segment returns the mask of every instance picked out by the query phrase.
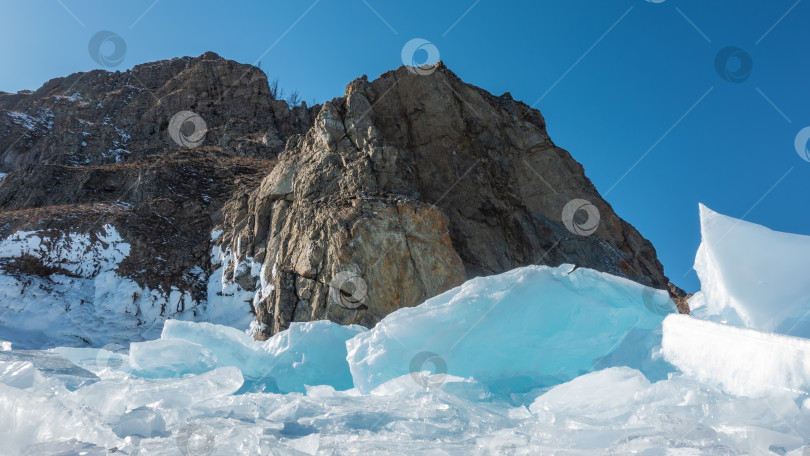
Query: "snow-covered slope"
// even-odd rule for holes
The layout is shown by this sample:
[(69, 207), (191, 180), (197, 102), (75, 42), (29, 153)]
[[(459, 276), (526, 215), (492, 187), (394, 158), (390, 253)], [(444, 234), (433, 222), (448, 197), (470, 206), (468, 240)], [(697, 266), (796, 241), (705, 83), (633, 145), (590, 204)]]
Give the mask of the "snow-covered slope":
[[(173, 288), (165, 291), (146, 288), (119, 273), (118, 266), (130, 253), (130, 245), (122, 239), (115, 227), (106, 225), (96, 233), (20, 231), (0, 241), (0, 339), (13, 343), (14, 348), (46, 348), (58, 346), (89, 346), (99, 347), (110, 344), (127, 344), (131, 341), (150, 340), (159, 337), (164, 321), (169, 318), (202, 321), (212, 320), (246, 330), (253, 319), (248, 302), (253, 293), (242, 294), (236, 285), (223, 282), (220, 270), (208, 278), (208, 291), (212, 299), (201, 302), (194, 300), (190, 294)], [(190, 273), (206, 281), (204, 270), (197, 268)], [(216, 264), (227, 260), (215, 251), (212, 260)]]
[[(62, 233), (51, 234), (21, 231), (0, 242), (0, 260), (4, 261), (6, 273), (0, 274), (0, 326), (4, 338), (12, 340), (15, 348), (43, 348), (56, 345), (72, 345), (94, 343), (98, 346), (113, 342), (112, 334), (119, 340), (153, 339), (160, 331), (152, 328), (167, 300), (159, 294), (142, 289), (134, 282), (118, 275), (115, 268), (129, 253), (129, 245), (123, 241), (114, 227), (108, 225), (96, 234)], [(15, 267), (22, 257), (47, 269), (46, 273), (32, 274), (21, 266)], [(175, 301), (182, 299), (179, 293)]]
[(700, 204), (700, 215), (702, 240), (694, 265), (701, 282), (701, 293), (689, 301), (698, 316), (715, 316), (720, 320), (753, 328), (793, 335), (810, 336), (810, 323), (806, 318), (810, 309), (810, 280), (807, 275), (810, 268), (810, 236), (778, 232), (759, 225), (719, 214)]

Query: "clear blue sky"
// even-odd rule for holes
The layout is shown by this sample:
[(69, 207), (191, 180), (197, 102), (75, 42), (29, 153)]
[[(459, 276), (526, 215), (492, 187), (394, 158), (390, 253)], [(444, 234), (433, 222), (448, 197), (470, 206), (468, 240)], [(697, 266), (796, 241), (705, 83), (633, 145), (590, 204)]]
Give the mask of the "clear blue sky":
[[(784, 231), (810, 234), (810, 164), (797, 155), (793, 142), (799, 130), (810, 125), (810, 0), (654, 0), (547, 0), (525, 1), (467, 0), (449, 1), (319, 0), (244, 2), (182, 1), (0, 0), (3, 13), (0, 17), (0, 90), (34, 89), (50, 78), (99, 67), (87, 51), (90, 38), (100, 30), (115, 31), (128, 44), (121, 70), (143, 62), (186, 55), (195, 56), (209, 50), (239, 62), (256, 63), (261, 56), (263, 70), (289, 88), (297, 88), (308, 102), (341, 96), (346, 83), (365, 73), (372, 78), (401, 64), (401, 47), (412, 38), (423, 38), (435, 44), (446, 64), (466, 81), (498, 94), (505, 92), (542, 110), (552, 138), (584, 165), (587, 174), (614, 208), (653, 242), (670, 278), (692, 292), (700, 286), (691, 268), (699, 241), (698, 201), (717, 211)], [(728, 82), (715, 70), (715, 56), (726, 46), (736, 46), (751, 56), (752, 68), (744, 82)], [(741, 60), (733, 58), (725, 68), (737, 73)]]

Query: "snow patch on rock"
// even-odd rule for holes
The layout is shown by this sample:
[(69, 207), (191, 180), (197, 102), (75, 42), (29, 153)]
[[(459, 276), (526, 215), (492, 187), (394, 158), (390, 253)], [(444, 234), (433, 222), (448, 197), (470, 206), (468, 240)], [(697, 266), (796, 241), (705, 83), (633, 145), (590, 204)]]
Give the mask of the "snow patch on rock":
[[(211, 258), (211, 265), (215, 268), (208, 278), (207, 289), (207, 302), (205, 306), (206, 321), (244, 329), (248, 329), (255, 320), (253, 305), (255, 292), (245, 289), (231, 277), (226, 277), (226, 271), (246, 268), (251, 271), (257, 268), (250, 259), (243, 261), (241, 265), (233, 265), (238, 261), (236, 255), (228, 249), (223, 250), (220, 246), (215, 245), (212, 249)], [(212, 240), (219, 236), (222, 231), (213, 231)]]
[(346, 359), (345, 342), (366, 329), (357, 325), (343, 326), (327, 321), (293, 323), (288, 330), (278, 334), (263, 342), (255, 341), (241, 330), (220, 325), (173, 320), (169, 320), (165, 324), (160, 340), (131, 344), (130, 359), (133, 370), (139, 376), (153, 378), (175, 377), (206, 372), (218, 367), (237, 366), (247, 379), (246, 389), (273, 392), (306, 392), (306, 385), (328, 385), (339, 390), (346, 390), (353, 387), (352, 379)]
[(39, 133), (43, 133), (52, 130), (54, 114), (49, 108), (38, 108), (34, 114), (32, 115), (26, 113), (11, 111), (5, 111), (6, 115), (8, 115), (14, 123), (23, 127), (32, 132)]
[(99, 233), (88, 234), (82, 233), (58, 233), (54, 236), (32, 231), (18, 231), (0, 242), (0, 260), (6, 260), (28, 256), (36, 257), (43, 265), (63, 269), (72, 275), (84, 278), (93, 278), (105, 271), (113, 270), (130, 253), (130, 245), (124, 241), (112, 225), (104, 225)]

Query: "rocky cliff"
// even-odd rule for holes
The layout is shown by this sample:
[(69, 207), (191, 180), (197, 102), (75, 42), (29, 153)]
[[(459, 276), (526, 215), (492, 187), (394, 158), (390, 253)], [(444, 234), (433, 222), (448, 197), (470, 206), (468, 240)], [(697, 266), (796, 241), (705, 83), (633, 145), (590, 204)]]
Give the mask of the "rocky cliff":
[[(306, 106), (289, 109), (286, 102), (271, 98), (266, 77), (258, 68), (222, 59), (211, 52), (196, 58), (181, 58), (135, 66), (131, 71), (110, 73), (101, 70), (54, 79), (36, 91), (0, 95), (0, 172), (9, 173), (0, 184), (0, 236), (6, 237), (18, 230), (38, 230), (53, 234), (66, 231), (94, 232), (109, 222), (135, 247), (119, 266), (120, 272), (149, 288), (168, 293), (173, 288), (190, 292), (194, 301), (205, 300), (205, 283), (187, 272), (198, 266), (208, 270), (211, 232), (219, 217), (219, 210), (237, 187), (250, 187), (274, 167), (276, 157), (291, 134), (306, 132), (310, 125), (310, 113)], [(203, 143), (192, 150), (179, 146), (167, 132), (172, 114), (190, 109), (204, 118), (208, 128)]]
[[(258, 338), (286, 329), (292, 321), (320, 319), (371, 326), (393, 310), (417, 304), (472, 277), (502, 272), (522, 265), (571, 263), (622, 276), (682, 296), (669, 282), (651, 244), (604, 202), (576, 160), (549, 139), (541, 114), (506, 94), (498, 97), (465, 83), (441, 64), (422, 72), (403, 67), (370, 81), (364, 76), (348, 84), (345, 95), (317, 106), (291, 106), (271, 96), (266, 77), (258, 68), (207, 55), (143, 64), (125, 72), (93, 71), (53, 80), (34, 92), (0, 93), (0, 172), (8, 174), (0, 183), (0, 237), (6, 241), (23, 232), (53, 240), (67, 233), (85, 233), (96, 243), (104, 227), (114, 227), (130, 250), (113, 269), (116, 275), (136, 283), (152, 300), (148, 312), (141, 296), (121, 305), (138, 318), (158, 320), (189, 311), (199, 319), (216, 300), (219, 313), (254, 313)], [(69, 273), (68, 258), (53, 258), (46, 242), (36, 248), (0, 248), (0, 267), (17, 282)]]

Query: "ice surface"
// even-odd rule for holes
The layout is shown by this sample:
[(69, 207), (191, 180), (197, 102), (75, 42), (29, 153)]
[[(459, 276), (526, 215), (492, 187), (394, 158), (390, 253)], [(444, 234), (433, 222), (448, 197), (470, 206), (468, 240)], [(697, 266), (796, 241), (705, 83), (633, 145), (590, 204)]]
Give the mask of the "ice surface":
[(265, 341), (262, 348), (273, 359), (272, 372), (281, 391), (304, 391), (304, 385), (329, 385), (339, 389), (348, 389), (353, 387), (352, 377), (346, 362), (346, 342), (358, 334), (366, 332), (366, 328), (357, 325), (343, 326), (327, 321), (318, 321), (305, 323), (293, 323), (288, 330), (280, 333)]
[(216, 367), (216, 358), (211, 351), (198, 344), (180, 339), (161, 339), (157, 340), (131, 344), (129, 355), (132, 369), (138, 376), (160, 378), (186, 375), (190, 373), (195, 374), (203, 373), (212, 370)]
[(706, 321), (683, 315), (670, 315), (663, 322), (663, 354), (666, 360), (683, 372), (693, 375), (702, 382), (717, 385), (731, 394), (760, 397), (776, 391), (801, 391), (810, 392), (810, 340)]
[(42, 373), (50, 378), (54, 378), (60, 381), (69, 390), (74, 390), (98, 380), (97, 376), (92, 372), (78, 366), (56, 352), (48, 352), (28, 350), (0, 351), (0, 382), (20, 388), (26, 388), (41, 383)]
[(542, 395), (531, 404), (530, 409), (535, 415), (542, 416), (549, 410), (554, 410), (557, 419), (573, 415), (586, 415), (592, 419), (603, 421), (614, 420), (630, 416), (634, 411), (633, 407), (636, 395), (650, 387), (650, 381), (639, 371), (624, 367), (607, 368), (595, 374), (581, 376), (567, 383), (553, 388), (548, 392)]
[[(769, 454), (770, 447), (802, 451), (810, 426), (810, 414), (806, 408), (797, 406), (792, 395), (775, 394), (763, 399), (746, 399), (727, 395), (709, 385), (699, 383), (689, 377), (678, 376), (651, 384), (640, 372), (624, 367), (615, 367), (588, 374), (554, 388), (538, 397), (529, 408), (541, 425), (546, 424), (559, 432), (554, 440), (571, 442), (569, 449), (594, 449), (601, 445), (614, 451), (601, 454), (688, 454), (692, 455)], [(677, 447), (682, 452), (673, 452)]]
[(120, 437), (134, 436), (144, 438), (151, 438), (171, 435), (166, 430), (166, 424), (160, 413), (156, 410), (149, 407), (143, 406), (134, 409), (121, 415), (112, 425), (113, 432)]
[(3, 362), (0, 365), (0, 382), (13, 387), (23, 389), (28, 388), (43, 382), (43, 376), (36, 370), (31, 362), (19, 361), (12, 362)]
[[(652, 343), (622, 344), (628, 334), (640, 342), (651, 336), (666, 312), (650, 304), (652, 291), (634, 282), (592, 270), (563, 265), (556, 268), (541, 266), (524, 267), (494, 276), (473, 279), (416, 307), (401, 309), (387, 316), (369, 332), (361, 333), (347, 343), (348, 359), (355, 385), (360, 392), (368, 392), (384, 382), (416, 370), (472, 377), (497, 392), (519, 392), (566, 381), (595, 368), (608, 367), (607, 356), (622, 360), (623, 364), (640, 366), (652, 357)], [(669, 307), (674, 313), (674, 303)]]
[(244, 332), (221, 325), (170, 320), (165, 325), (160, 340), (131, 344), (130, 363), (136, 375), (156, 378), (204, 372), (215, 367), (237, 366), (249, 381), (248, 387), (277, 392), (305, 392), (306, 385), (326, 385), (345, 390), (353, 387), (352, 379), (346, 359), (347, 354), (345, 342), (366, 329), (359, 326), (341, 326), (328, 321), (293, 323), (289, 329), (263, 342), (256, 342)]
[[(764, 398), (743, 398), (731, 396), (690, 376), (677, 376), (651, 384), (641, 372), (625, 367), (614, 367), (586, 374), (566, 383), (525, 396), (522, 400), (475, 396), (476, 381), (448, 377), (443, 386), (427, 391), (410, 374), (385, 382), (366, 395), (354, 390), (340, 392), (329, 386), (307, 387), (307, 394), (236, 393), (243, 381), (238, 368), (224, 367), (202, 374), (170, 379), (143, 379), (121, 371), (108, 371), (97, 381), (71, 392), (61, 386), (61, 380), (32, 368), (33, 362), (15, 367), (40, 380), (19, 382), (17, 388), (0, 381), (1, 454), (101, 454), (116, 447), (115, 454), (306, 455), (426, 454), (447, 455), (564, 455), (640, 454), (645, 455), (728, 455), (775, 454), (802, 455), (803, 446), (810, 443), (810, 408), (792, 395), (776, 392)], [(14, 371), (0, 362), (0, 372)]]
[(690, 304), (697, 309), (695, 314), (703, 316), (714, 315), (727, 322), (764, 330), (810, 337), (810, 321), (806, 318), (810, 308), (810, 283), (807, 272), (810, 268), (810, 236), (778, 232), (759, 225), (719, 214), (701, 205), (700, 212), (702, 241), (695, 262), (695, 267), (701, 282), (701, 296), (691, 299)]
[(114, 446), (117, 442), (116, 436), (104, 424), (102, 419), (75, 404), (63, 402), (68, 393), (57, 381), (50, 385), (39, 371), (34, 370), (32, 362), (9, 362), (0, 361), (0, 414), (3, 424), (0, 428), (1, 454), (22, 454), (27, 447), (45, 440), (54, 441), (62, 441), (76, 439), (86, 442), (94, 442), (108, 448)]
[(93, 409), (106, 419), (119, 419), (126, 413), (140, 407), (157, 406), (182, 410), (202, 400), (231, 395), (239, 389), (244, 381), (239, 369), (232, 367), (224, 367), (198, 375), (192, 375), (179, 379), (141, 379), (131, 377), (125, 374), (105, 379), (70, 393), (70, 399)]
[(715, 385), (732, 394), (754, 397), (765, 397), (777, 391), (803, 395), (810, 392), (810, 340), (786, 335), (810, 336), (810, 281), (806, 275), (810, 263), (810, 237), (773, 231), (765, 227), (718, 214), (700, 205), (702, 240), (694, 266), (701, 281), (702, 290), (689, 300), (693, 317), (675, 315), (667, 317), (663, 325), (663, 357), (681, 371), (705, 383)]
[(132, 370), (129, 364), (128, 348), (114, 344), (110, 344), (100, 348), (88, 348), (60, 347), (48, 350), (65, 358), (74, 364), (97, 375), (106, 375), (114, 371), (129, 372)]

